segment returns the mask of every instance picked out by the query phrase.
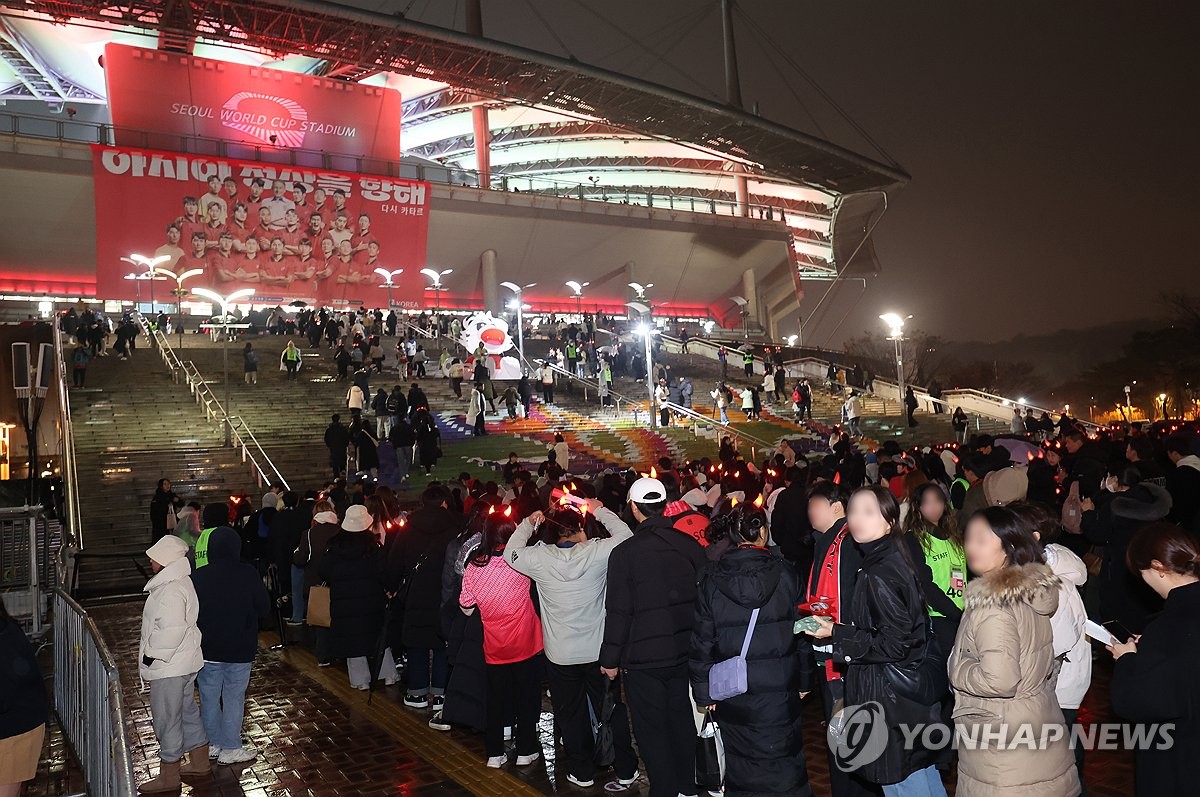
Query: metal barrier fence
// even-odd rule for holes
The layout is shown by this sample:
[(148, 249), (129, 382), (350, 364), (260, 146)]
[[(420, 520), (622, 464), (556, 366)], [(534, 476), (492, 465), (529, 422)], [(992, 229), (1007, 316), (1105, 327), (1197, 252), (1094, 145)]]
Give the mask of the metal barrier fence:
[(116, 663), (92, 620), (84, 610), (61, 590), (55, 590), (53, 598), (54, 618), (54, 704), (60, 723), (82, 767), (89, 797), (134, 797), (136, 790), (132, 765), (124, 724), (125, 709)]
[(34, 635), (39, 635), (48, 618), (48, 604), (45, 594), (58, 585), (55, 554), (61, 544), (61, 525), (56, 521), (47, 520), (41, 513), (41, 507), (16, 507), (12, 508), (0, 508), (0, 588), (8, 611)]

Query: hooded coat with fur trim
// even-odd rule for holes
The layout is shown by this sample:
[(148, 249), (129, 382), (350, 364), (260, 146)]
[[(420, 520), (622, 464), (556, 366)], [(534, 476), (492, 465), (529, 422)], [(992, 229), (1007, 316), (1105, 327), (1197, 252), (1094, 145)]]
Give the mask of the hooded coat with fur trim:
[[(949, 664), (949, 677), (956, 701), (953, 716), (959, 740), (959, 768), (957, 794), (962, 797), (1020, 794), (1036, 794), (1042, 797), (1074, 797), (1081, 789), (1055, 691), (1056, 666), (1050, 617), (1058, 607), (1060, 583), (1048, 565), (1039, 562), (1016, 566), (1006, 566), (967, 583), (964, 613)], [(1043, 741), (1043, 736), (1058, 736), (1058, 741)]]

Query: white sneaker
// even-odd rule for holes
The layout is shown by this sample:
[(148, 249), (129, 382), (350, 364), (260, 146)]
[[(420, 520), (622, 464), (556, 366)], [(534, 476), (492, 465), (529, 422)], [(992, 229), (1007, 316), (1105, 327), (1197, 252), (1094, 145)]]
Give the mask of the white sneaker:
[(258, 751), (252, 747), (243, 746), (237, 749), (227, 750), (223, 750), (218, 757), (218, 763), (222, 765), (227, 765), (247, 762), (255, 759), (258, 755)]
[(541, 753), (536, 751), (535, 753), (528, 755), (518, 755), (515, 762), (517, 766), (526, 766), (533, 763), (540, 757)]
[(435, 713), (427, 723), (429, 728), (440, 731), (450, 731), (453, 727), (447, 722), (443, 718), (442, 712), (439, 711)]
[(595, 781), (591, 779), (585, 780), (578, 778), (569, 773), (566, 777), (570, 783), (576, 786), (584, 788), (592, 787)]
[(221, 748), (216, 746), (210, 745), (209, 750), (209, 756), (210, 760), (214, 760), (218, 759), (222, 752)]
[(501, 768), (508, 758), (505, 756), (492, 756), (487, 759), (486, 766), (490, 768)]

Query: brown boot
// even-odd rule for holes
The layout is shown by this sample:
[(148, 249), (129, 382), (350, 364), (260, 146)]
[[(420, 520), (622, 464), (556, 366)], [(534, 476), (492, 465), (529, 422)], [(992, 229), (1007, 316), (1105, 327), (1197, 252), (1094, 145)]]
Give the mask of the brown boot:
[(180, 762), (160, 762), (160, 772), (156, 777), (138, 786), (138, 792), (142, 794), (152, 794), (172, 792), (177, 792), (181, 789), (180, 770)]
[(190, 751), (188, 755), (188, 762), (180, 768), (179, 772), (181, 776), (202, 775), (208, 775), (211, 771), (211, 764), (209, 756), (209, 744), (204, 744)]

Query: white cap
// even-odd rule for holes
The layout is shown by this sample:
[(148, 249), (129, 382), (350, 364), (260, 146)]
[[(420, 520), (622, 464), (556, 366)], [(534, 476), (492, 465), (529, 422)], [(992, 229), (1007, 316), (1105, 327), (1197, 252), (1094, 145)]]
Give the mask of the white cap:
[(665, 487), (657, 478), (642, 477), (633, 483), (628, 494), (629, 500), (638, 503), (650, 504), (665, 501), (667, 496)]

